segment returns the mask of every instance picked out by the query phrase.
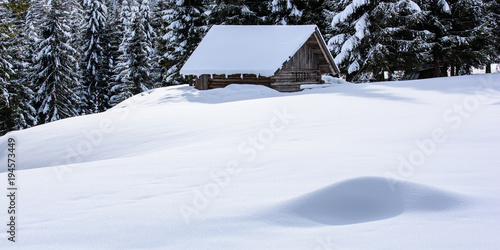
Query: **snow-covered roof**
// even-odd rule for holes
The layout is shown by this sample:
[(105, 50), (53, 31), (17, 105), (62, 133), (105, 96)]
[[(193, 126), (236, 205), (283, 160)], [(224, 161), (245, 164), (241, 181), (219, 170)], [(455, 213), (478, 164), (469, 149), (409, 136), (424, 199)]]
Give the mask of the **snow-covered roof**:
[(181, 75), (223, 74), (227, 75), (236, 74), (254, 74), (268, 77), (273, 76), (276, 71), (282, 67), (284, 62), (294, 55), (308, 39), (317, 29), (317, 25), (295, 25), (291, 26), (275, 25), (214, 25), (187, 61), (180, 71)]

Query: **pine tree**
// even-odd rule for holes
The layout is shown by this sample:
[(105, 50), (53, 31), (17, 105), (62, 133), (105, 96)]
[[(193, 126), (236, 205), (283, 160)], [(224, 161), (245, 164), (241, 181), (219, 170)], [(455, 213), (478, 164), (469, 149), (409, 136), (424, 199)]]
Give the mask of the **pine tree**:
[[(45, 1), (43, 0), (32, 0), (30, 6), (26, 15), (26, 19), (25, 28), (26, 28), (27, 38), (31, 44), (35, 44), (36, 40), (38, 39), (42, 24), (42, 22), (47, 13), (46, 14)], [(29, 54), (32, 55), (35, 53), (31, 45), (31, 50)]]
[(109, 103), (110, 106), (113, 106), (126, 99), (132, 96), (131, 86), (132, 84), (130, 78), (130, 76), (123, 73), (128, 67), (128, 56), (127, 39), (132, 36), (132, 32), (131, 27), (133, 15), (131, 7), (131, 3), (127, 0), (123, 0), (119, 6), (119, 15), (117, 24), (113, 26), (118, 28), (122, 34), (116, 55), (114, 63), (113, 68), (115, 74), (112, 83), (111, 91), (111, 95)]
[[(109, 69), (107, 74), (109, 93), (111, 96), (111, 87), (117, 85), (116, 74), (115, 76), (114, 69), (118, 61), (118, 59), (121, 54), (119, 48), (123, 38), (124, 28), (121, 22), (121, 14), (122, 2), (107, 1), (108, 11), (108, 16), (106, 26), (106, 32), (108, 35), (109, 43), (107, 48), (105, 51), (105, 57), (109, 59), (108, 64)], [(108, 102), (108, 106), (110, 106), (109, 101)]]
[(326, 39), (331, 38), (326, 35), (331, 34), (331, 12), (333, 8), (333, 4), (329, 1), (325, 0), (311, 0), (307, 1), (299, 1), (297, 5), (298, 9), (302, 10), (302, 16), (301, 14), (298, 24), (313, 24), (317, 25), (319, 29)]
[(365, 69), (373, 73), (376, 80), (384, 80), (384, 72), (389, 72), (389, 79), (394, 79), (394, 71), (416, 72), (422, 64), (429, 60), (428, 48), (432, 45), (427, 41), (429, 37), (426, 33), (413, 29), (425, 15), (425, 14), (416, 3), (410, 0), (406, 0), (396, 2), (380, 2), (371, 12), (371, 22), (375, 24), (370, 31), (372, 41), (374, 45), (370, 47), (367, 52), (366, 63)]
[(463, 74), (470, 74), (472, 71), (472, 67), (478, 68), (493, 60), (494, 50), (492, 31), (488, 21), (487, 6), (480, 0), (457, 0), (451, 3), (452, 26), (442, 43), (450, 44), (445, 60), (448, 64), (454, 66), (456, 73)]
[(269, 17), (270, 23), (274, 24), (287, 25), (295, 25), (299, 24), (302, 17), (303, 11), (297, 5), (301, 5), (301, 1), (295, 0), (272, 0), (270, 3), (271, 9), (271, 13)]
[(10, 76), (14, 74), (13, 69), (11, 62), (12, 58), (8, 52), (8, 48), (11, 37), (14, 33), (8, 19), (6, 18), (9, 14), (9, 11), (7, 7), (7, 1), (3, 0), (0, 3), (0, 70), (0, 109), (1, 107), (0, 116), (0, 134), (6, 133), (12, 125), (9, 122), (10, 111), (9, 98), (9, 92), (7, 86), (10, 80)]
[(163, 37), (167, 32), (167, 28), (169, 24), (170, 4), (168, 0), (157, 0), (154, 6), (153, 13), (154, 13), (153, 22), (154, 28), (156, 31), (157, 35), (154, 40), (154, 46), (156, 53), (154, 60), (156, 61), (155, 67), (156, 67), (155, 71), (159, 74), (154, 79), (156, 83), (156, 86), (164, 86), (168, 85), (166, 81), (166, 71), (168, 66), (165, 53), (167, 52), (168, 40)]
[(254, 13), (257, 17), (258, 18), (257, 23), (251, 23), (253, 24), (262, 25), (271, 24), (271, 19), (270, 21), (268, 17), (271, 15), (271, 5), (270, 1), (262, 1), (248, 0), (244, 0), (244, 3), (252, 13)]
[(491, 32), (488, 21), (484, 18), (488, 16), (485, 12), (485, 6), (481, 0), (417, 0), (418, 4), (426, 14), (416, 29), (429, 34), (427, 42), (432, 44), (429, 49), (431, 58), (428, 63), (431, 63), (434, 67), (433, 77), (443, 76), (447, 76), (447, 72), (442, 68), (450, 66), (452, 75), (470, 73), (472, 66), (478, 67), (487, 63), (493, 52), (493, 48), (491, 44)]
[(12, 18), (15, 19), (15, 28), (17, 31), (14, 41), (16, 49), (12, 52), (14, 59), (14, 66), (15, 74), (11, 80), (10, 88), (11, 98), (9, 102), (12, 108), (12, 114), (11, 119), (14, 125), (13, 130), (18, 130), (30, 127), (36, 124), (35, 111), (33, 104), (34, 94), (31, 82), (27, 81), (27, 72), (29, 72), (30, 52), (31, 45), (27, 31), (26, 24), (27, 14), (31, 5), (29, 0), (19, 0), (10, 2), (14, 5)]
[(493, 59), (487, 63), (486, 69), (486, 73), (491, 73), (491, 63), (500, 63), (500, 0), (487, 0), (487, 6), (489, 21), (487, 22), (491, 24), (492, 38), (491, 42), (493, 43), (494, 49)]
[(158, 85), (157, 80), (158, 82), (160, 78), (159, 63), (159, 56), (154, 45), (156, 40), (157, 34), (156, 30), (153, 24), (155, 16), (152, 12), (150, 0), (142, 0), (139, 10), (144, 28), (145, 40), (144, 45), (146, 46), (145, 49), (147, 52), (147, 56), (146, 60), (149, 67), (144, 73), (147, 73), (147, 80), (145, 83), (148, 89), (153, 88)]
[(117, 65), (115, 69), (120, 82), (112, 88), (113, 95), (110, 101), (113, 106), (129, 97), (147, 90), (151, 88), (153, 84), (151, 80), (150, 71), (152, 67), (151, 59), (153, 55), (154, 51), (152, 46), (154, 35), (149, 19), (149, 0), (142, 0), (139, 6), (135, 1), (131, 8), (130, 16), (127, 12), (121, 14), (129, 17), (131, 21), (124, 21), (127, 25), (122, 43), (120, 47), (121, 54)]
[(167, 0), (166, 3), (167, 8), (164, 12), (162, 19), (167, 21), (167, 25), (161, 42), (166, 45), (164, 49), (159, 49), (159, 53), (162, 57), (161, 64), (166, 70), (163, 75), (163, 81), (170, 85), (189, 82), (179, 75), (179, 70), (200, 42), (208, 29), (206, 22), (206, 7), (203, 0), (198, 0), (185, 1), (181, 0)]
[(8, 97), (8, 93), (6, 89), (7, 82), (10, 80), (10, 76), (14, 74), (13, 70), (13, 66), (11, 62), (13, 59), (9, 52), (9, 48), (12, 44), (12, 38), (16, 36), (12, 21), (10, 18), (10, 14), (9, 4), (7, 0), (0, 0), (0, 64), (0, 93), (4, 99)]
[[(0, 6), (2, 27), (7, 29), (8, 34), (2, 32), (0, 40), (1, 54), (0, 58), (1, 71), (7, 74), (1, 74), (4, 81), (0, 80), (0, 91), (1, 97), (0, 104), (1, 108), (0, 115), (0, 134), (13, 130), (17, 130), (29, 127), (34, 124), (34, 110), (31, 103), (33, 95), (30, 85), (25, 79), (25, 73), (27, 69), (26, 61), (28, 57), (26, 53), (29, 44), (27, 38), (27, 33), (25, 28), (26, 18), (26, 13), (31, 4), (25, 0), (17, 0), (15, 1), (5, 1), (5, 5)], [(4, 56), (10, 58), (6, 68), (5, 66)]]
[[(264, 21), (247, 5), (245, 0), (215, 0), (213, 5), (211, 11), (209, 18), (209, 24), (213, 24), (240, 25), (253, 25), (262, 24)], [(254, 8), (258, 6), (253, 5)]]
[(84, 4), (85, 8), (85, 22), (83, 27), (84, 31), (82, 39), (84, 51), (80, 65), (81, 71), (81, 84), (82, 89), (81, 94), (82, 102), (85, 107), (87, 113), (94, 113), (104, 111), (108, 108), (109, 96), (108, 76), (109, 76), (109, 37), (108, 30), (106, 26), (108, 13), (107, 6), (100, 0), (85, 0)]
[(77, 68), (80, 61), (82, 59), (80, 58), (83, 53), (84, 48), (82, 39), (83, 29), (82, 24), (84, 24), (84, 16), (83, 1), (87, 0), (66, 0), (62, 2), (62, 7), (66, 10), (69, 17), (68, 24), (71, 35), (69, 43), (77, 52), (74, 56), (77, 63)]
[(32, 71), (29, 76), (29, 80), (33, 82), (36, 92), (35, 98), (39, 124), (46, 123), (65, 118), (78, 115), (79, 98), (74, 92), (78, 82), (78, 77), (76, 73), (76, 61), (73, 55), (77, 52), (68, 44), (71, 40), (70, 35), (70, 10), (63, 4), (62, 0), (52, 0), (47, 7), (47, 14), (43, 20), (39, 39), (35, 45), (36, 55), (33, 59)]
[(397, 70), (406, 70), (415, 71), (429, 56), (427, 51), (431, 43), (427, 41), (429, 37), (427, 33), (410, 27), (421, 24), (418, 21), (425, 17), (425, 12), (414, 2), (410, 0), (397, 1), (385, 0), (368, 1), (364, 0), (348, 0), (343, 2), (338, 6), (337, 13), (332, 19), (333, 37), (329, 40), (329, 44), (333, 50), (336, 62), (349, 81), (384, 80), (384, 72), (392, 73)]

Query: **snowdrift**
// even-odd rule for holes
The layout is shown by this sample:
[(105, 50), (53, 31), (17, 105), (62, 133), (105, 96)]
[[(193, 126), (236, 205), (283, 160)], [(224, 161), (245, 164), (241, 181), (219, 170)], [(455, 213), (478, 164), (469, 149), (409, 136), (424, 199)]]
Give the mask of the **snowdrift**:
[(387, 82), (372, 84), (352, 84), (330, 79), (328, 84), (294, 93), (281, 93), (262, 86), (231, 85), (223, 89), (199, 91), (187, 86), (161, 88), (139, 94), (103, 113), (67, 119), (8, 134), (0, 138), (0, 187), (7, 193), (8, 177), (6, 170), (8, 138), (16, 139), (17, 225), (17, 243), (7, 241), (8, 197), (0, 198), (0, 220), (4, 221), (0, 249), (35, 249), (500, 249), (500, 209), (500, 157), (500, 73), (402, 82)]
[(387, 179), (379, 177), (359, 177), (342, 181), (323, 188), (300, 196), (291, 200), (280, 206), (279, 210), (290, 215), (286, 220), (281, 216), (281, 222), (286, 224), (297, 222), (297, 216), (302, 217), (320, 224), (331, 225), (344, 225), (367, 222), (391, 218), (405, 213), (426, 212), (444, 212), (448, 210), (460, 208), (467, 204), (465, 197), (455, 193), (424, 185), (409, 182)]

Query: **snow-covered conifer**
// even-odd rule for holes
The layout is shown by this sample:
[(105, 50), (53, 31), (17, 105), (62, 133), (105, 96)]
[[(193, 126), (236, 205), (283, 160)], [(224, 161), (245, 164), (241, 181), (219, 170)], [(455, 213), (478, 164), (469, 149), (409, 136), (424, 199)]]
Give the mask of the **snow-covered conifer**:
[(209, 24), (216, 24), (239, 25), (255, 25), (264, 23), (265, 18), (260, 18), (257, 14), (251, 7), (257, 7), (255, 4), (251, 5), (246, 4), (250, 1), (240, 0), (215, 0), (210, 13), (209, 20)]
[(491, 41), (494, 47), (494, 52), (492, 60), (489, 62), (487, 62), (486, 69), (486, 73), (492, 73), (491, 67), (491, 63), (500, 63), (500, 1), (496, 0), (489, 0), (485, 2), (487, 4), (488, 22), (491, 28), (491, 34), (492, 36)]
[(445, 76), (448, 72), (442, 68), (451, 66), (452, 75), (470, 73), (471, 66), (477, 66), (484, 65), (493, 52), (492, 46), (488, 42), (491, 38), (491, 31), (486, 20), (487, 14), (485, 11), (485, 6), (481, 0), (415, 0), (425, 13), (425, 15), (416, 27), (418, 31), (429, 33), (428, 43), (432, 44), (429, 49), (430, 57), (429, 63), (434, 66), (433, 76)]
[(167, 0), (166, 3), (167, 8), (163, 11), (162, 19), (167, 21), (165, 32), (162, 37), (162, 42), (166, 46), (158, 51), (161, 58), (161, 66), (167, 70), (163, 74), (163, 81), (169, 84), (177, 84), (188, 81), (179, 75), (179, 70), (200, 42), (208, 29), (206, 22), (206, 13), (207, 9), (202, 0), (194, 0), (190, 1), (178, 0)]
[(27, 38), (28, 33), (25, 26), (26, 20), (26, 14), (30, 4), (28, 0), (18, 0), (14, 1), (4, 1), (0, 6), (0, 10), (2, 18), (0, 21), (0, 48), (0, 104), (1, 108), (0, 115), (0, 134), (13, 130), (17, 130), (29, 127), (34, 124), (34, 110), (32, 106), (33, 93), (30, 88), (31, 84), (26, 79), (26, 72), (28, 68), (27, 62), (29, 58), (29, 49), (30, 45)]
[(7, 98), (8, 94), (6, 88), (7, 82), (9, 82), (12, 74), (14, 74), (13, 69), (12, 61), (13, 59), (11, 53), (10, 48), (13, 44), (13, 39), (16, 35), (13, 21), (10, 17), (11, 15), (11, 11), (9, 7), (9, 2), (6, 0), (0, 0), (0, 65), (0, 94), (2, 97), (2, 99)]
[[(122, 2), (116, 2), (107, 0), (108, 10), (108, 16), (106, 26), (109, 42), (108, 47), (104, 53), (109, 54), (109, 60), (108, 83), (109, 87), (116, 85), (116, 76), (114, 72), (115, 65), (117, 64), (120, 54), (119, 47), (123, 39), (124, 28), (121, 22), (121, 14)], [(105, 56), (108, 57), (108, 55)]]
[(307, 1), (300, 1), (297, 6), (298, 8), (302, 10), (302, 14), (299, 20), (299, 24), (313, 24), (317, 25), (319, 29), (325, 37), (327, 39), (329, 39), (329, 35), (331, 32), (331, 16), (332, 18), (331, 12), (333, 8), (333, 2), (326, 0), (311, 0)]
[(154, 33), (150, 24), (149, 4), (149, 0), (143, 0), (139, 3), (134, 1), (130, 9), (130, 17), (126, 13), (122, 13), (126, 25), (124, 37), (119, 49), (122, 54), (118, 58), (119, 62), (116, 66), (115, 71), (118, 75), (119, 82), (112, 88), (113, 95), (110, 101), (112, 105), (116, 104), (135, 94), (137, 94), (152, 88), (153, 84), (151, 80), (150, 72), (153, 67), (151, 59), (153, 55), (154, 51), (152, 46), (154, 37)]
[(445, 62), (455, 68), (455, 75), (468, 74), (472, 73), (472, 67), (478, 68), (494, 60), (494, 39), (490, 23), (488, 19), (487, 7), (482, 0), (457, 0), (451, 1), (451, 28), (441, 41), (446, 47), (445, 54)]
[[(370, 1), (366, 0), (346, 0), (341, 2), (332, 19), (333, 37), (328, 41), (335, 57), (335, 61), (348, 80), (360, 81), (367, 80), (384, 80), (384, 71), (393, 72), (397, 70), (412, 69), (420, 66), (423, 60), (427, 58), (426, 54), (428, 50), (427, 33), (410, 29), (409, 26), (422, 18), (423, 13), (419, 5), (411, 0), (404, 0), (396, 2), (383, 0)], [(403, 54), (409, 58), (400, 59)]]
[(271, 13), (269, 18), (272, 24), (291, 25), (295, 25), (300, 23), (300, 20), (304, 10), (299, 9), (297, 5), (302, 3), (301, 1), (295, 0), (271, 0), (270, 4), (271, 8)]
[(42, 23), (40, 35), (35, 47), (36, 51), (32, 64), (32, 70), (29, 75), (29, 80), (33, 82), (36, 92), (35, 98), (38, 117), (38, 123), (41, 124), (77, 115), (80, 100), (74, 91), (77, 87), (78, 81), (76, 62), (74, 55), (77, 52), (71, 46), (70, 28), (69, 24), (71, 20), (70, 11), (64, 4), (62, 0), (51, 0), (49, 5), (47, 5), (47, 13)]
[(101, 0), (84, 0), (85, 15), (83, 29), (82, 41), (84, 50), (80, 64), (81, 74), (81, 94), (82, 102), (85, 107), (86, 113), (93, 113), (103, 111), (108, 108), (109, 96), (108, 75), (109, 77), (109, 54), (107, 53), (109, 41), (109, 37), (108, 30), (106, 26), (107, 22), (108, 10), (106, 4)]
[(1, 107), (0, 116), (0, 135), (5, 133), (9, 130), (10, 124), (7, 124), (9, 113), (9, 93), (7, 87), (10, 80), (10, 76), (13, 75), (13, 67), (11, 63), (12, 58), (9, 54), (7, 48), (8, 48), (11, 36), (13, 33), (11, 25), (5, 17), (9, 14), (9, 10), (7, 8), (7, 0), (0, 0), (0, 16), (2, 17), (0, 20), (0, 109)]

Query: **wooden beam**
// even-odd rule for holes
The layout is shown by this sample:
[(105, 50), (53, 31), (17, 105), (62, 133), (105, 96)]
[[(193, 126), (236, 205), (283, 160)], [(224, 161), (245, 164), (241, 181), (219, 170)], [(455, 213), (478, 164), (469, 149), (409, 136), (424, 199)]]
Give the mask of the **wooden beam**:
[(322, 54), (322, 50), (318, 47), (318, 48), (311, 49), (314, 54)]
[(316, 30), (313, 34), (315, 38), (320, 46), (320, 50), (321, 49), (324, 56), (325, 57), (326, 57), (329, 62), (329, 68), (331, 72), (331, 73), (336, 74), (340, 73), (334, 61), (332, 56), (329, 51), (325, 50), (327, 49), (326, 44), (320, 34), (318, 30)]
[(205, 75), (201, 75), (198, 79), (197, 77), (195, 84), (195, 88), (199, 90), (204, 90), (208, 89), (210, 77), (210, 75), (204, 74)]
[(222, 83), (226, 83), (231, 84), (231, 83), (250, 84), (262, 84), (269, 83), (273, 80), (269, 79), (213, 79), (212, 81), (211, 79), (211, 84)]
[(278, 71), (275, 75), (281, 74), (279, 73), (282, 72), (302, 72), (306, 71), (310, 72), (308, 71), (313, 72), (318, 70), (316, 69), (282, 69)]
[[(231, 84), (235, 84), (233, 83), (226, 83), (216, 82), (212, 82), (209, 87), (209, 89), (219, 88), (223, 88)], [(269, 83), (237, 83), (240, 84), (246, 84), (259, 85), (268, 87), (272, 86), (271, 85), (270, 81)]]

